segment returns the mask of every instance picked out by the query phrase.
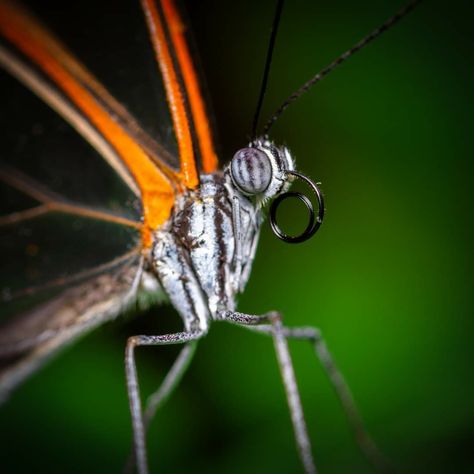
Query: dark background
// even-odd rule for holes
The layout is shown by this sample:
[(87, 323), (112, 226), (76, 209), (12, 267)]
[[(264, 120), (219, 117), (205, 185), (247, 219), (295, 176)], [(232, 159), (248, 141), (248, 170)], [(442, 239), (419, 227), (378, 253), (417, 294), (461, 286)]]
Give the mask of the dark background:
[[(473, 470), (474, 385), (473, 381), (472, 250), (472, 7), (470, 2), (424, 1), (416, 11), (336, 71), (287, 111), (272, 131), (274, 140), (289, 145), (300, 169), (322, 183), (327, 202), (327, 217), (321, 230), (312, 241), (295, 247), (280, 242), (264, 227), (251, 280), (239, 303), (239, 310), (256, 313), (279, 308), (289, 324), (319, 326), (351, 386), (370, 431), (401, 472), (469, 472)], [(284, 473), (300, 471), (271, 340), (217, 323), (201, 346), (185, 382), (155, 421), (149, 437), (151, 472)], [(134, 333), (160, 333), (180, 327), (172, 308), (157, 308), (129, 323), (111, 323), (80, 342), (26, 383), (0, 411), (1, 472), (120, 472), (130, 446), (131, 434), (123, 372), (123, 353), (126, 337)], [(274, 1), (207, 1), (190, 2), (188, 9), (216, 117), (222, 156), (225, 160), (246, 143), (260, 83)], [(263, 116), (267, 117), (288, 94), (399, 8), (400, 1), (294, 1), (285, 4)], [(356, 449), (336, 398), (308, 345), (294, 342), (291, 346), (318, 467), (323, 474), (372, 472)], [(139, 369), (144, 393), (149, 393), (160, 381), (175, 352), (171, 348), (140, 350)], [(296, 229), (299, 210), (288, 209)]]

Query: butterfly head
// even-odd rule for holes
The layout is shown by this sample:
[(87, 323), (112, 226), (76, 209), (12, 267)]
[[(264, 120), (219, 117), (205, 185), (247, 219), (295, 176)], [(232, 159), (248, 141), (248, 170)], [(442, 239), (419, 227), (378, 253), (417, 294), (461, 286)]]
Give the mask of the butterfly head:
[[(238, 150), (234, 155), (226, 170), (226, 174), (230, 177), (233, 187), (246, 196), (255, 198), (256, 205), (259, 207), (265, 204), (269, 199), (273, 199), (270, 209), (270, 224), (277, 237), (289, 243), (298, 243), (309, 239), (320, 227), (324, 214), (324, 202), (322, 194), (318, 186), (311, 179), (295, 170), (294, 161), (287, 147), (277, 147), (270, 141), (266, 139), (258, 139), (250, 143), (248, 147)], [(300, 235), (290, 236), (284, 233), (277, 224), (276, 216), (279, 205), (288, 198), (297, 198), (305, 205), (308, 210), (309, 219), (305, 230)], [(289, 186), (295, 178), (302, 180), (311, 188), (318, 202), (318, 209), (316, 214), (311, 200), (299, 192), (288, 192)]]

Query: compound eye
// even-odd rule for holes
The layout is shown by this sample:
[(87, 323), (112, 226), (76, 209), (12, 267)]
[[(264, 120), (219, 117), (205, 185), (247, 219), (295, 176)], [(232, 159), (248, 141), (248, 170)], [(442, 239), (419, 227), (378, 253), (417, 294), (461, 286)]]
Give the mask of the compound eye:
[(235, 185), (246, 194), (258, 194), (264, 192), (268, 187), (272, 179), (272, 168), (270, 160), (264, 152), (256, 148), (249, 148), (238, 150), (231, 161), (231, 175)]

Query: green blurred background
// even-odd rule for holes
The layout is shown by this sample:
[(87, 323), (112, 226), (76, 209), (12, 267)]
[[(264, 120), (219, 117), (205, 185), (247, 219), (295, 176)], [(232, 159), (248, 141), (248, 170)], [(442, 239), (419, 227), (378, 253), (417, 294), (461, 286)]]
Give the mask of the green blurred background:
[[(318, 325), (348, 380), (371, 433), (401, 472), (474, 472), (474, 387), (472, 372), (474, 319), (472, 313), (472, 74), (472, 2), (459, 2), (425, 1), (415, 12), (336, 71), (287, 111), (272, 131), (274, 140), (289, 145), (297, 160), (298, 168), (322, 183), (327, 202), (327, 216), (321, 231), (310, 241), (297, 247), (281, 243), (265, 225), (249, 286), (239, 302), (239, 310), (256, 313), (279, 308), (290, 325)], [(217, 323), (200, 347), (184, 383), (155, 421), (149, 437), (151, 472), (262, 473), (301, 472), (271, 340)], [(123, 373), (123, 352), (127, 336), (137, 333), (161, 333), (179, 328), (179, 319), (171, 308), (156, 308), (138, 318), (107, 325), (68, 350), (26, 383), (0, 411), (1, 472), (120, 472), (130, 446), (131, 432)], [(188, 8), (216, 116), (222, 155), (226, 159), (246, 143), (255, 106), (275, 1), (206, 1), (190, 2)], [(397, 10), (400, 1), (292, 1), (285, 4), (263, 116), (267, 117), (290, 92)], [(323, 474), (372, 472), (355, 446), (335, 396), (308, 344), (290, 343), (318, 466)], [(177, 350), (173, 348), (139, 350), (139, 370), (145, 395), (159, 383)]]

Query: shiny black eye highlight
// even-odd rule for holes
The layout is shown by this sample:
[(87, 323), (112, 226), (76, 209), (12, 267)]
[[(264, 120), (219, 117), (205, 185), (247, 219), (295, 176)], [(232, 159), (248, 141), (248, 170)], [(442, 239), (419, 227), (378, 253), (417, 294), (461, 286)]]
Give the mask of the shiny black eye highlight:
[(262, 193), (267, 189), (271, 182), (272, 178), (272, 168), (270, 160), (264, 152), (256, 148), (249, 147), (237, 151), (231, 161), (230, 171), (233, 182), (242, 192), (249, 195)]

